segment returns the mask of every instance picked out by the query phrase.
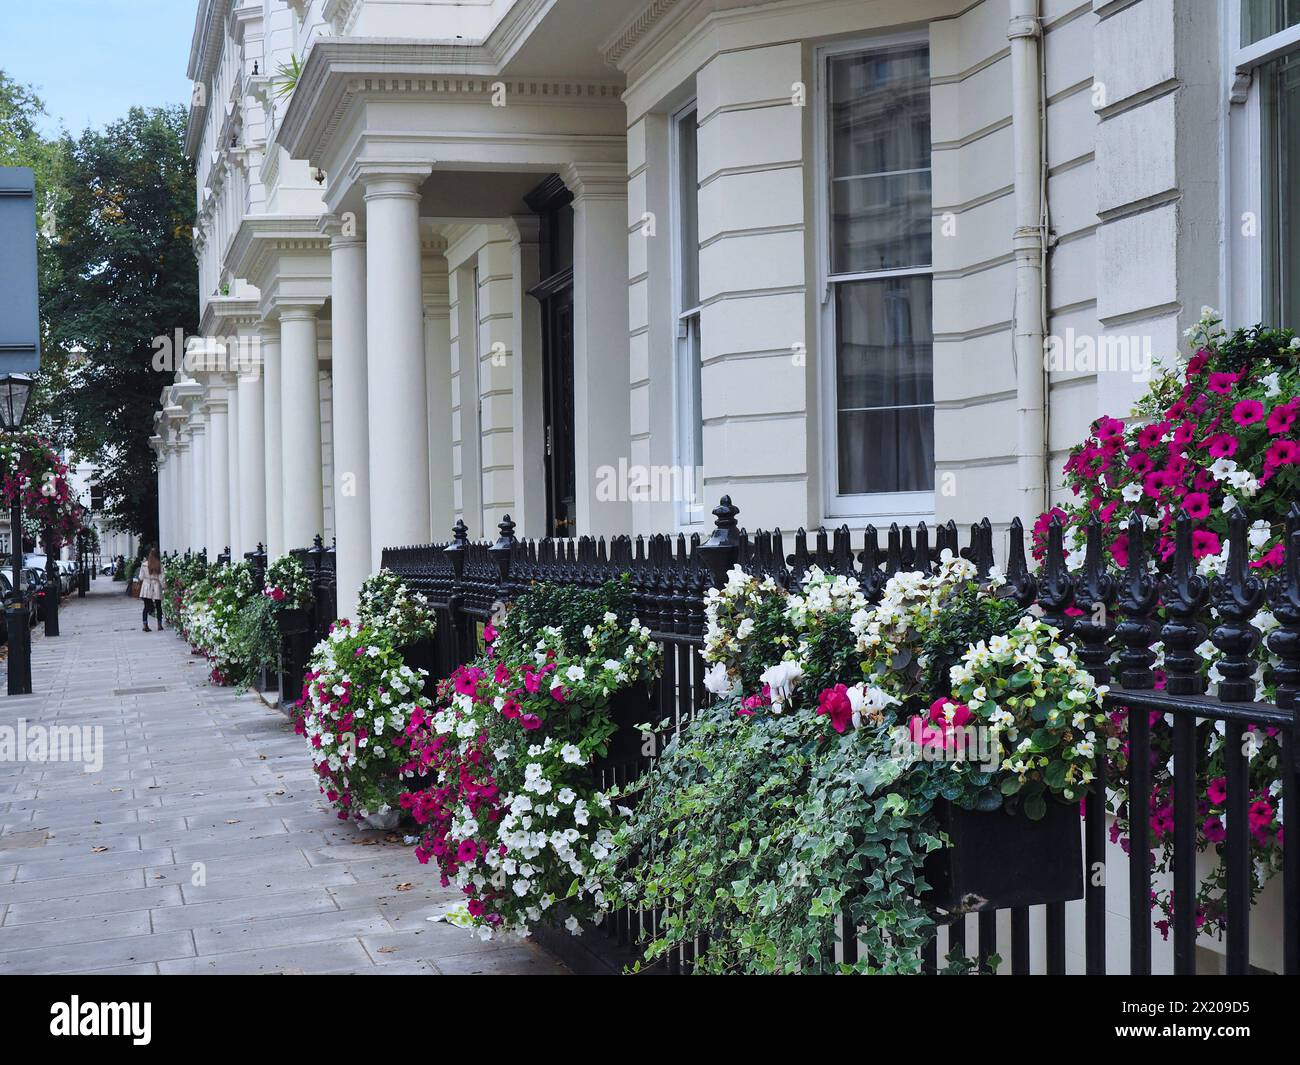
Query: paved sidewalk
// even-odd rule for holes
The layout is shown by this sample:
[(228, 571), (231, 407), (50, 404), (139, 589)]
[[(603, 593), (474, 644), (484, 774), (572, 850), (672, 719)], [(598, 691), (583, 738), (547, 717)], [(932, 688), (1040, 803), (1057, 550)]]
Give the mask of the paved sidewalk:
[(560, 973), (564, 969), (532, 944), (483, 944), (465, 930), (425, 920), (455, 901), (397, 838), (340, 823), (319, 795), (306, 751), (284, 716), (255, 697), (207, 685), (205, 665), (172, 633), (142, 633), (139, 603), (124, 596), (122, 585), (100, 578), (86, 599), (65, 599), (58, 639), (33, 634), (33, 696), (0, 698), (0, 729), (51, 725), (103, 727), (103, 768), (87, 774), (79, 763), (0, 760), (0, 974), (65, 972), (162, 973), (350, 973), (395, 974)]

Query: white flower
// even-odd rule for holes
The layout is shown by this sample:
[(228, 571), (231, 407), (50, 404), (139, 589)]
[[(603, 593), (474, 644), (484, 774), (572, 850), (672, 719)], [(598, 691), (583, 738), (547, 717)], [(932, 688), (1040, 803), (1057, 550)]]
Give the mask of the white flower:
[(562, 760), (566, 763), (575, 765), (582, 764), (584, 760), (579, 748), (572, 744), (567, 744), (562, 747), (560, 752)]
[(785, 660), (770, 667), (761, 674), (760, 680), (770, 687), (774, 708), (779, 708), (788, 698), (803, 673), (802, 667), (797, 661)]
[(740, 681), (730, 677), (725, 665), (719, 662), (715, 664), (705, 671), (703, 679), (706, 689), (711, 693), (717, 696), (726, 696), (739, 693), (740, 687)]
[(1132, 503), (1141, 500), (1143, 493), (1142, 485), (1137, 482), (1132, 482), (1124, 487), (1121, 494), (1124, 501)]

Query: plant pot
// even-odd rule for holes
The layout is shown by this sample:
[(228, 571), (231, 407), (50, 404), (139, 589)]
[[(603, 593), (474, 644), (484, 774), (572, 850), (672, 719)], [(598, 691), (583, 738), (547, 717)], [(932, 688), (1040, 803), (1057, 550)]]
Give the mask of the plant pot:
[(932, 889), (925, 895), (926, 904), (953, 914), (1067, 901), (1084, 897), (1084, 885), (1080, 820), (1077, 804), (1048, 801), (1046, 817), (1035, 822), (1021, 813), (1010, 814), (1002, 809), (986, 812), (963, 809), (940, 799), (933, 808), (952, 845), (927, 856), (923, 872)]
[(392, 809), (382, 814), (370, 814), (363, 818), (363, 822), (367, 828), (383, 831), (390, 831), (396, 828), (400, 821), (400, 810)]

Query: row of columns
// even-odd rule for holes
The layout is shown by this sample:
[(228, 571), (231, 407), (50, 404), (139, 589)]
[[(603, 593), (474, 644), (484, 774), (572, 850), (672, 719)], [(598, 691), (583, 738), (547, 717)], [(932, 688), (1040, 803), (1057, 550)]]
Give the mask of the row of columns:
[[(362, 581), (378, 569), (383, 547), (432, 540), (430, 461), (434, 400), (428, 390), (451, 388), (446, 374), (429, 373), (426, 313), (420, 222), (421, 190), (428, 169), (363, 173), (365, 213), (364, 235), (326, 215), (319, 228), (329, 237), (332, 399), (333, 509), (340, 611), (351, 615)], [(259, 327), (261, 357), (259, 374), (207, 374), (203, 383), (183, 381), (173, 389), (185, 417), (167, 417), (160, 457), (161, 524), (164, 548), (207, 549), (211, 558), (229, 544), (238, 552), (263, 541), (271, 557), (309, 544), (323, 530), (322, 439), (318, 366), (318, 317), (325, 295), (315, 300), (278, 297)], [(609, 356), (608, 340), (626, 332), (626, 189), (621, 166), (564, 175), (575, 194), (575, 395), (578, 465), (613, 461), (628, 448), (626, 367), (596, 364)], [(516, 410), (514, 468), (518, 503), (538, 494), (540, 442), (540, 385), (517, 364), (513, 388)], [(517, 241), (514, 352), (519, 356), (538, 313), (524, 294), (538, 272), (536, 237), (531, 229)], [(578, 506), (589, 533), (627, 524), (598, 510), (590, 497), (590, 478), (579, 475)], [(439, 456), (450, 505), (450, 453)], [(530, 366), (538, 372), (540, 352), (532, 352)]]

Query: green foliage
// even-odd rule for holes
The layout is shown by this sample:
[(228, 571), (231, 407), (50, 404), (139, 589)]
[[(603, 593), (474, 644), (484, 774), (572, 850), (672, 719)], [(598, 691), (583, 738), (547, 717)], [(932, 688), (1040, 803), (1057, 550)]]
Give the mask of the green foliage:
[(297, 55), (291, 55), (289, 61), (278, 65), (273, 82), (275, 95), (282, 97), (290, 97), (295, 90), (302, 72), (302, 64)]
[(615, 613), (620, 624), (625, 625), (632, 619), (632, 597), (630, 579), (625, 575), (594, 590), (554, 584), (535, 584), (512, 602), (498, 631), (497, 650), (504, 658), (518, 657), (530, 653), (540, 631), (549, 627), (558, 630), (560, 641), (571, 653), (580, 654), (589, 645), (585, 629), (598, 625), (607, 613)]
[(195, 208), (194, 172), (183, 152), (186, 111), (175, 108), (132, 109), (128, 116), (99, 131), (88, 130), (76, 139), (66, 135), (58, 142), (58, 190), (52, 194), (49, 221), (53, 238), (42, 237), (40, 245), (42, 312), (48, 336), (31, 415), (37, 428), (97, 466), (109, 523), (136, 532), (145, 542), (157, 542), (156, 458), (148, 443), (159, 392), (172, 375), (154, 370), (154, 338), (197, 331), (197, 270), (191, 239)]
[(392, 644), (400, 648), (421, 640), (431, 639), (436, 631), (436, 617), (426, 598), (422, 595), (411, 592), (397, 575), (385, 568), (363, 581), (359, 596), (358, 621), (363, 626), (386, 629)]
[(229, 670), (226, 677), (242, 692), (253, 685), (262, 670), (272, 668), (278, 664), (281, 638), (277, 621), (277, 612), (273, 603), (266, 596), (256, 595), (240, 606), (230, 629), (228, 640)]
[(909, 796), (902, 763), (870, 753), (857, 732), (829, 737), (822, 721), (809, 714), (758, 717), (747, 723), (735, 719), (735, 702), (725, 701), (700, 713), (668, 746), (653, 770), (631, 793), (637, 801), (635, 816), (616, 838), (616, 852), (634, 858), (624, 878), (630, 879), (629, 897), (639, 905), (663, 907), (662, 936), (649, 946), (649, 961), (701, 936), (708, 940), (695, 965), (701, 973), (834, 972), (839, 968), (832, 960), (839, 914), (849, 912), (865, 948), (858, 971), (915, 972), (920, 966), (919, 950), (933, 933), (932, 920), (919, 900), (924, 884), (920, 871), (926, 854), (942, 844), (928, 815), (934, 791), (932, 773), (912, 777), (922, 784)]
[(922, 680), (926, 690), (940, 692), (948, 690), (950, 669), (960, 661), (968, 646), (996, 635), (1006, 635), (1014, 629), (1024, 612), (1014, 600), (1007, 598), (995, 598), (982, 593), (976, 584), (968, 583), (959, 587), (945, 603), (931, 626), (925, 630), (922, 640)]

